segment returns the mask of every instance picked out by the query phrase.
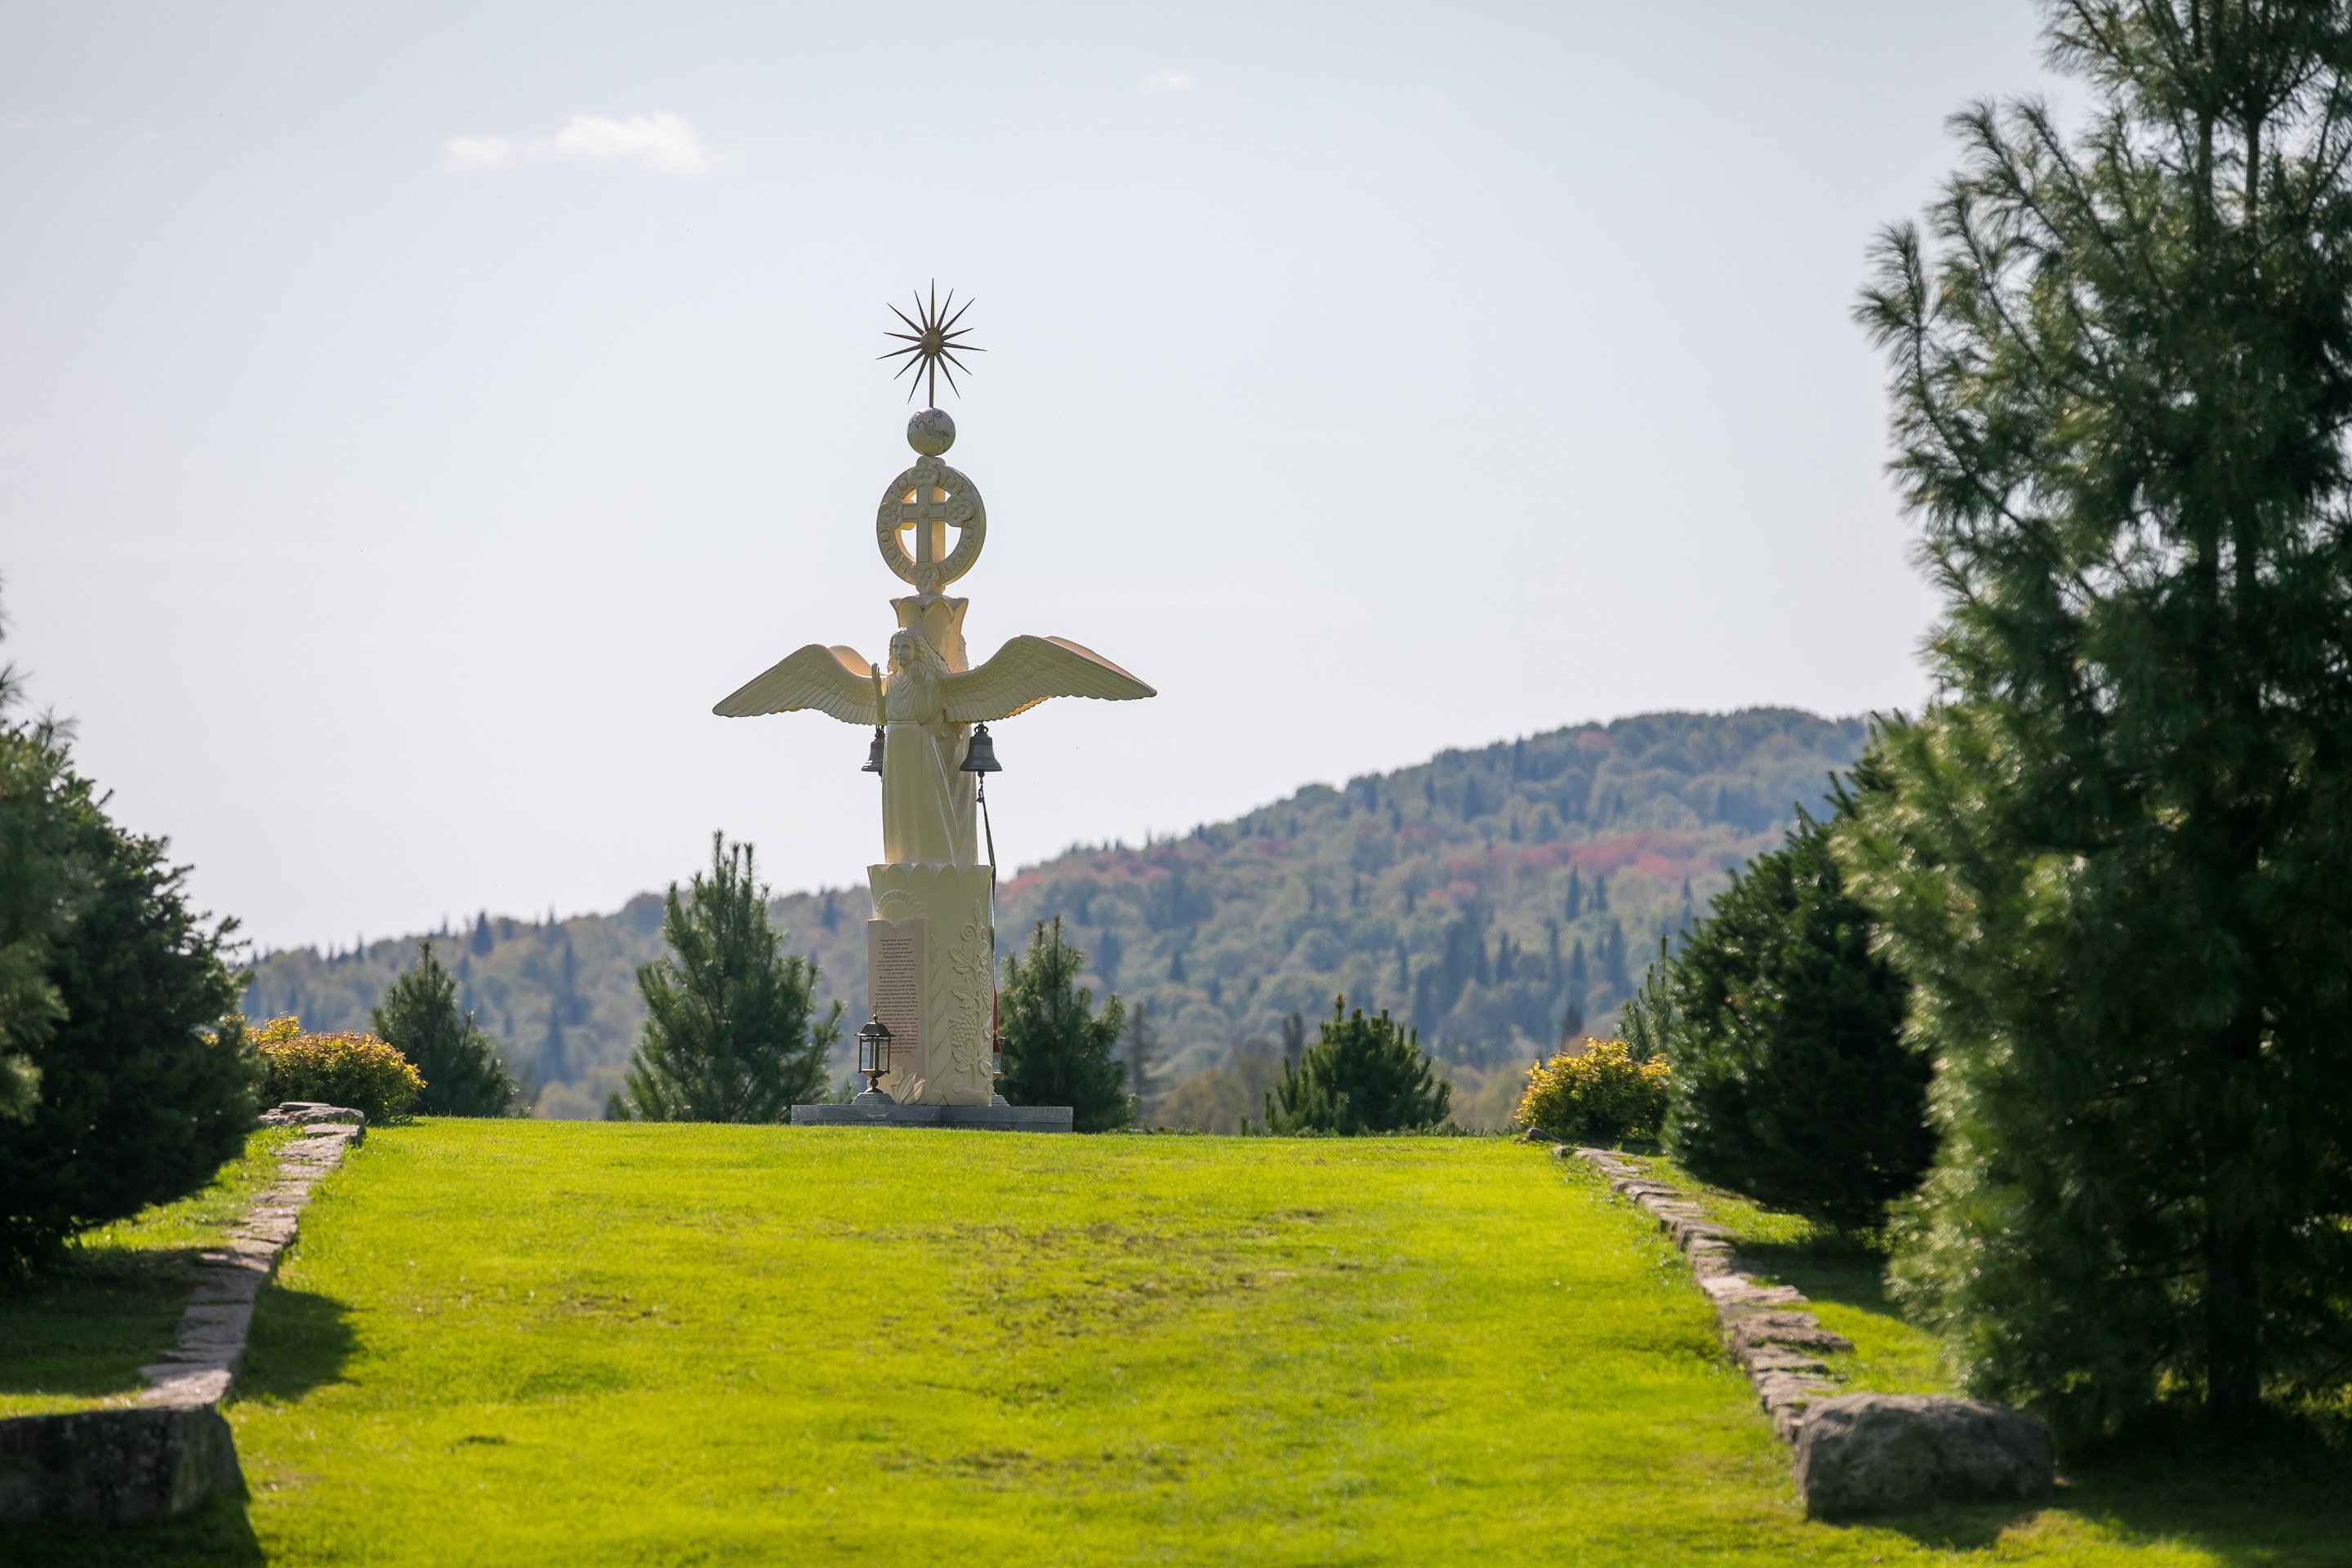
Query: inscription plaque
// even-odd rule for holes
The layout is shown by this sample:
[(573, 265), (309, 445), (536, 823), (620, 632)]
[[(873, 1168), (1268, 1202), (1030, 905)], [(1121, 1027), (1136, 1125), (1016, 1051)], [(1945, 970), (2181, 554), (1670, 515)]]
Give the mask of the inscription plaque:
[(927, 919), (919, 916), (894, 921), (877, 919), (868, 921), (869, 1008), (891, 1032), (891, 1074), (883, 1079), (884, 1089), (903, 1100), (919, 1092), (926, 1073)]

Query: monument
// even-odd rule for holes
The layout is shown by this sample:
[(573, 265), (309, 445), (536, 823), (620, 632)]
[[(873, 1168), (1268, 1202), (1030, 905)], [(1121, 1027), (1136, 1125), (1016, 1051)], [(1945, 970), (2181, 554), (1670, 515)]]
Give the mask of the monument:
[(1059, 696), (1125, 700), (1156, 695), (1152, 688), (1088, 648), (1058, 637), (1015, 636), (976, 668), (968, 661), (963, 626), (969, 600), (944, 594), (975, 564), (986, 538), (985, 503), (970, 478), (940, 460), (957, 438), (953, 420), (935, 405), (938, 376), (964, 369), (961, 311), (939, 304), (935, 289), (911, 317), (892, 309), (908, 331), (888, 334), (909, 344), (881, 357), (902, 358), (932, 405), (910, 417), (906, 437), (918, 459), (887, 486), (877, 514), (877, 542), (886, 565), (914, 592), (888, 601), (896, 617), (882, 667), (846, 646), (811, 644), (792, 653), (718, 703), (712, 711), (730, 718), (811, 710), (876, 731), (868, 768), (880, 771), (882, 859), (867, 868), (874, 910), (867, 930), (869, 1039), (887, 1041), (887, 1067), (850, 1106), (795, 1106), (793, 1121), (1068, 1129), (1067, 1108), (1008, 1108), (997, 1094), (992, 833), (986, 861), (980, 852), (986, 799), (977, 781), (995, 765), (986, 727)]

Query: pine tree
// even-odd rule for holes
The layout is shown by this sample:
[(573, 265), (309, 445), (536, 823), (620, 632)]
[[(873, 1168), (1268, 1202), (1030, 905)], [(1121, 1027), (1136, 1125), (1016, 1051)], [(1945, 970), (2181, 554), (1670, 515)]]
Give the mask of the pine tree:
[(1344, 996), (1335, 997), (1334, 1016), (1321, 1024), (1318, 1044), (1285, 1062), (1284, 1080), (1265, 1096), (1266, 1130), (1275, 1133), (1325, 1132), (1346, 1136), (1426, 1129), (1444, 1121), (1450, 1111), (1451, 1084), (1436, 1079), (1433, 1062), (1420, 1049), (1415, 1031), (1394, 1025), (1386, 1010), (1370, 1019), (1360, 1007), (1349, 1014)]
[(536, 1078), (548, 1081), (563, 1081), (570, 1077), (569, 1053), (562, 1021), (560, 998), (551, 996), (542, 1030), (541, 1042), (529, 1065)]
[(768, 923), (768, 889), (757, 883), (751, 846), (728, 846), (714, 833), (711, 872), (696, 875), (686, 900), (674, 882), (665, 893), (663, 935), (671, 953), (640, 967), (636, 976), (648, 1013), (614, 1108), (635, 1118), (659, 1121), (775, 1121), (786, 1118), (792, 1104), (815, 1102), (828, 1093), (827, 1056), (839, 1037), (842, 1003), (815, 1016), (816, 963), (782, 951), (781, 937)]
[(485, 910), (478, 912), (478, 919), (469, 943), (471, 953), (478, 956), (487, 955), (492, 952), (494, 945), (494, 939)]
[(416, 963), (393, 983), (370, 1016), (372, 1032), (403, 1055), (425, 1080), (425, 1089), (412, 1108), (420, 1114), (463, 1116), (505, 1115), (515, 1100), (517, 1083), (471, 1013), (458, 1010), (457, 980), (441, 965), (430, 942), (419, 942)]
[(1135, 1118), (1139, 1121), (1147, 1117), (1156, 1094), (1156, 1073), (1160, 1046), (1159, 1035), (1150, 1021), (1149, 1002), (1139, 1002), (1127, 1020), (1125, 1059)]
[(2245, 1418), (2265, 1392), (2339, 1385), (2352, 1341), (2352, 16), (2315, 0), (2090, 0), (2048, 9), (2051, 58), (2088, 85), (2088, 114), (2072, 143), (2042, 105), (1979, 106), (1958, 119), (1966, 161), (1933, 209), (1934, 252), (1910, 226), (1889, 230), (1861, 314), (1891, 363), (1898, 475), (1948, 607), (1929, 643), (1940, 700), (1916, 721), (1886, 725), (1875, 752), (1895, 786), (1840, 843), (1916, 994), (1911, 1027), (1941, 1066), (1933, 1102), (1942, 1149), (1901, 1242), (1895, 1279), (1906, 1302), (1945, 1330), (1978, 1390), (2042, 1402), (2072, 1430), (2115, 1430), (2168, 1388), (2196, 1391), (2214, 1419)]
[(1050, 927), (1039, 921), (1024, 956), (1007, 953), (1005, 982), (998, 995), (1004, 1065), (997, 1087), (1010, 1104), (1022, 1105), (1066, 1105), (1072, 1108), (1074, 1131), (1090, 1132), (1116, 1130), (1131, 1124), (1137, 1108), (1125, 1091), (1125, 1069), (1113, 1052), (1125, 1028), (1124, 1007), (1116, 994), (1108, 997), (1099, 1016), (1095, 1013), (1093, 992), (1076, 984), (1086, 964), (1086, 954), (1066, 942), (1058, 916)]

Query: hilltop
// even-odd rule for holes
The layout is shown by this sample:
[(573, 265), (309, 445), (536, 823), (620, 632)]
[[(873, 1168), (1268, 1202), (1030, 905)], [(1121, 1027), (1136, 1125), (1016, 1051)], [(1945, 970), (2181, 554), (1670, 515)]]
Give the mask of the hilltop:
[[(1286, 1017), (1327, 1014), (1336, 993), (1412, 1021), (1473, 1099), (1489, 1073), (1549, 1050), (1567, 1026), (1605, 1030), (1660, 941), (1696, 916), (1735, 868), (1777, 841), (1797, 803), (1817, 804), (1864, 744), (1865, 723), (1778, 709), (1721, 715), (1661, 713), (1560, 729), (1336, 784), (1314, 784), (1243, 817), (1144, 846), (1077, 846), (1014, 875), (1000, 888), (1000, 948), (1056, 914), (1091, 961), (1087, 984), (1146, 1007), (1164, 1050), (1163, 1086), (1218, 1070), (1240, 1079), (1263, 1070)], [(611, 914), (532, 921), (480, 914), (469, 928), (425, 934), (460, 980), (462, 1002), (543, 1086), (541, 1115), (594, 1115), (618, 1080), (641, 1016), (633, 971), (659, 952), (660, 896), (646, 892)], [(311, 1028), (364, 1027), (367, 1009), (415, 952), (411, 936), (343, 952), (299, 949), (267, 954), (253, 968), (245, 1005), (256, 1016), (294, 1012)], [(772, 912), (793, 947), (817, 959), (823, 992), (857, 1005), (864, 990), (864, 889), (822, 889), (776, 899)]]

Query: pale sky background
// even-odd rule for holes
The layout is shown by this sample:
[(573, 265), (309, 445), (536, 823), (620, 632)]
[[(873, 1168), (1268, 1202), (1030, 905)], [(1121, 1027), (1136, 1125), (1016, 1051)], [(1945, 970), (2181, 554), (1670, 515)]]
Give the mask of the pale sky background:
[(803, 642), (883, 648), (896, 582), (874, 552), (872, 508), (909, 455), (883, 306), (933, 278), (978, 300), (954, 461), (985, 494), (991, 533), (964, 593), (975, 658), (1023, 630), (1081, 640), (1159, 686), (1150, 703), (1055, 702), (1000, 727), (995, 829), (1004, 863), (1228, 816), (1292, 790), (1589, 718), (1771, 703), (1842, 714), (1920, 701), (1919, 640), (1933, 611), (1886, 480), (1883, 371), (1849, 317), (1875, 227), (1919, 210), (1955, 160), (1943, 119), (1969, 98), (2047, 89), (2028, 4), (901, 5), (214, 4), (0, 4), (0, 600), (35, 701), (79, 721), (79, 757), (130, 826), (171, 836), (201, 899), (268, 945), (351, 942), (491, 912), (603, 910), (696, 868), (714, 827), (754, 841), (776, 889), (859, 882), (880, 841), (864, 732), (814, 714), (721, 721), (710, 703)]

